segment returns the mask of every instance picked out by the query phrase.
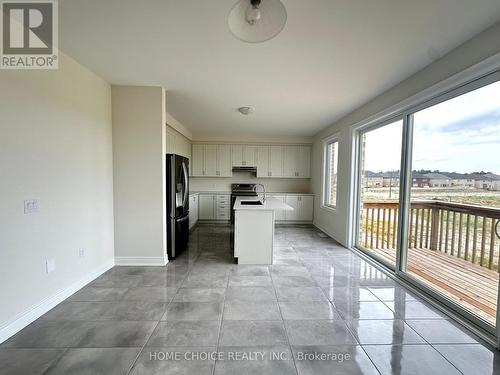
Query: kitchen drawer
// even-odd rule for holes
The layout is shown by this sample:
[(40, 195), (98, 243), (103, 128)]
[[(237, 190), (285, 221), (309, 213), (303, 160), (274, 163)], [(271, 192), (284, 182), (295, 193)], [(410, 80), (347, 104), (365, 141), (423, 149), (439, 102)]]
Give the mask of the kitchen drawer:
[(219, 220), (229, 220), (230, 218), (230, 213), (228, 212), (217, 212), (216, 219)]

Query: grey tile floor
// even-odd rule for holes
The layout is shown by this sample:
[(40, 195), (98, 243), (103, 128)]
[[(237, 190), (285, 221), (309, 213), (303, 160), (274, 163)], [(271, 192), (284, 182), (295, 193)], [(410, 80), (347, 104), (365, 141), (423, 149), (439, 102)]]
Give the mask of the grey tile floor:
[(199, 226), (191, 235), (188, 251), (166, 267), (114, 267), (0, 346), (0, 374), (212, 374), (216, 375), (279, 374), (500, 374), (500, 355), (477, 339), (356, 255), (310, 227), (277, 227), (273, 266), (234, 266), (230, 257), (230, 228), (223, 226)]

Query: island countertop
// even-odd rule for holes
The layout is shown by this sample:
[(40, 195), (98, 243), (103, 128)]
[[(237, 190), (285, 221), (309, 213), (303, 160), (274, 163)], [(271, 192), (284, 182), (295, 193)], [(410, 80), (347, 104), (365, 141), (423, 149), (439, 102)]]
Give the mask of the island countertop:
[(272, 197), (267, 197), (263, 205), (242, 205), (240, 201), (261, 201), (261, 199), (256, 197), (237, 197), (234, 206), (234, 210), (262, 210), (285, 211), (294, 211), (293, 207), (292, 207), (277, 199)]

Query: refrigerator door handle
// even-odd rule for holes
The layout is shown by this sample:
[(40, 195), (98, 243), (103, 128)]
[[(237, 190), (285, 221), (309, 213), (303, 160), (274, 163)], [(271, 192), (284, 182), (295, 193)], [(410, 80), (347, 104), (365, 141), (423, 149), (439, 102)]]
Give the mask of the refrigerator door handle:
[(188, 173), (187, 168), (185, 163), (183, 161), (182, 165), (184, 184), (184, 193), (183, 206), (186, 206), (186, 204), (189, 198), (188, 183)]
[(178, 223), (183, 222), (189, 219), (189, 217), (187, 214), (186, 216), (179, 218), (176, 219), (177, 224)]

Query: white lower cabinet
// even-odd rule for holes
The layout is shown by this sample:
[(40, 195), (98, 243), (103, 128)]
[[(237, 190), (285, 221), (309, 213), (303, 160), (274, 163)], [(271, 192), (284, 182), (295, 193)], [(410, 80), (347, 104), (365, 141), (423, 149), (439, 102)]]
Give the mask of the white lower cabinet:
[(214, 220), (214, 195), (212, 194), (200, 194), (199, 197), (199, 220)]
[(198, 195), (194, 194), (189, 196), (189, 229), (193, 228), (193, 226), (197, 223), (198, 219), (198, 215), (199, 209), (198, 202), (199, 198)]
[[(222, 221), (226, 222), (230, 220), (231, 204), (231, 198), (230, 194), (202, 193), (198, 196), (190, 195), (190, 228), (198, 221)], [(313, 222), (313, 213), (314, 195), (286, 194), (274, 194), (270, 193), (268, 196), (279, 200), (293, 207), (294, 211), (275, 211), (275, 220), (279, 222)], [(196, 204), (196, 217), (193, 211)], [(191, 218), (193, 212), (193, 220)]]
[(216, 221), (230, 221), (230, 208), (231, 200), (229, 194), (215, 194), (205, 193), (199, 195), (199, 220)]
[[(288, 211), (284, 211), (280, 210), (281, 211), (275, 211), (275, 220), (278, 221), (285, 221), (286, 219), (286, 212)], [(272, 195), (273, 198), (277, 199), (281, 202), (286, 203), (286, 196), (284, 195)]]
[(287, 221), (300, 221), (300, 222), (313, 220), (313, 196), (307, 195), (287, 195), (285, 198), (285, 202), (289, 205), (295, 209), (292, 211), (286, 211), (285, 216)]
[(313, 222), (313, 215), (314, 195), (281, 194), (270, 194), (269, 196), (277, 199), (291, 206), (295, 210), (291, 211), (277, 211), (275, 214), (275, 220), (285, 222)]

